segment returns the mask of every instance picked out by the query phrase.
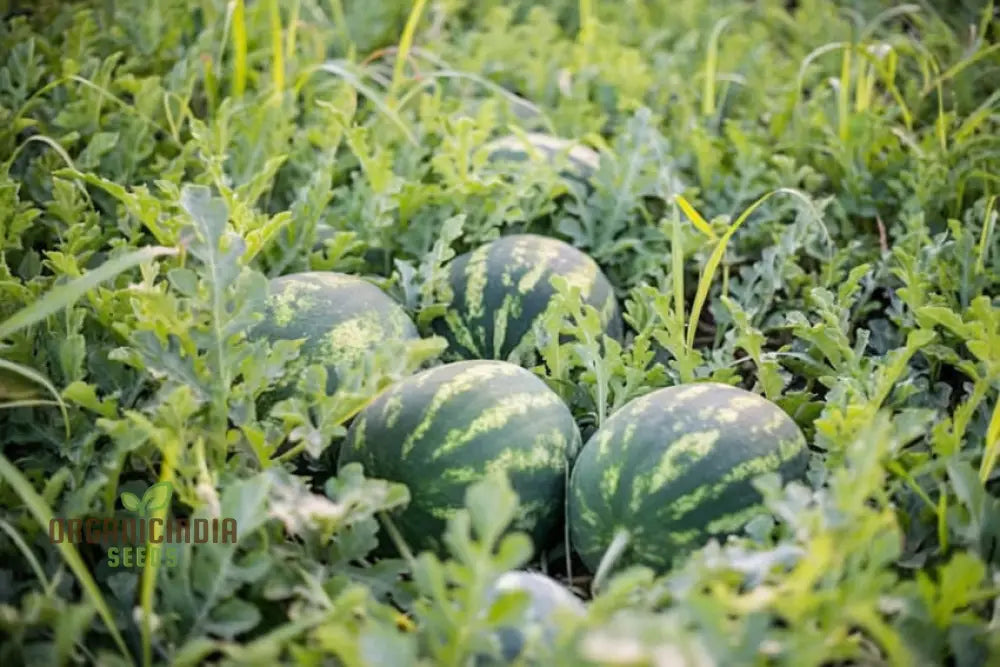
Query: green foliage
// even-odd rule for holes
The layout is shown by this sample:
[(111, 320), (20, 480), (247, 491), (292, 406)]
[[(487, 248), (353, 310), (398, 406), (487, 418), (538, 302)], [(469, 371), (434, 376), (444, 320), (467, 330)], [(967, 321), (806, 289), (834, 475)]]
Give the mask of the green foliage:
[[(1000, 652), (1000, 237), (997, 228), (1000, 56), (995, 2), (650, 0), (646, 2), (450, 0), (432, 2), (79, 0), (5, 4), (0, 36), (0, 664), (319, 664), (462, 664), (499, 658), (496, 630), (520, 620), (524, 599), (486, 594), (500, 573), (529, 565), (594, 596), (584, 617), (561, 619), (557, 636), (525, 646), (524, 664), (993, 664)], [(615, 287), (628, 329), (624, 342), (603, 335), (598, 316), (565, 281), (553, 280), (558, 305), (536, 328), (538, 374), (567, 402), (585, 438), (630, 400), (661, 387), (708, 379), (742, 386), (775, 401), (800, 425), (812, 449), (807, 481), (782, 487), (772, 478), (758, 480), (769, 513), (723, 544), (708, 543), (662, 577), (640, 568), (602, 571), (596, 583), (563, 544), (541, 553), (510, 527), (519, 500), (502, 477), (476, 485), (443, 536), (446, 555), (376, 556), (409, 490), (329, 463), (353, 416), (389, 385), (439, 360), (441, 340), (382, 341), (328, 385), (326, 365), (298, 365), (300, 341), (254, 342), (246, 334), (262, 316), (269, 278), (300, 271), (343, 271), (375, 281), (425, 330), (437, 312), (433, 292), (454, 257), (511, 232), (559, 237), (593, 256)], [(161, 544), (176, 560), (112, 568), (103, 544), (51, 543), (47, 520), (127, 516), (154, 519), (238, 519), (235, 541)], [(537, 132), (582, 144), (600, 156), (592, 174), (569, 179), (560, 161), (490, 159), (493, 140)], [(278, 402), (260, 400), (278, 387), (292, 387)]]

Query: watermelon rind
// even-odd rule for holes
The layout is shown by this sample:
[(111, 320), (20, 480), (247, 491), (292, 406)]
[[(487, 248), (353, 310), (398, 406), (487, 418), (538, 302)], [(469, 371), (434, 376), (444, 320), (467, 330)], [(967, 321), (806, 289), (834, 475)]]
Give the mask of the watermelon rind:
[(356, 361), (377, 345), (388, 340), (406, 341), (419, 338), (419, 333), (403, 307), (373, 284), (359, 277), (341, 273), (318, 271), (290, 274), (272, 279), (269, 283), (269, 294), (263, 320), (254, 328), (253, 337), (271, 340), (303, 340), (299, 360), (294, 366), (320, 363), (328, 365), (332, 384), (336, 367)]
[(534, 325), (554, 306), (556, 291), (550, 280), (555, 275), (565, 278), (571, 287), (578, 287), (584, 302), (597, 310), (607, 335), (620, 341), (624, 333), (619, 306), (612, 285), (594, 260), (572, 246), (557, 239), (531, 234), (518, 234), (503, 237), (455, 258), (447, 267), (447, 278), (439, 283), (435, 289), (437, 300), (446, 305), (444, 312), (432, 320), (433, 331), (448, 341), (450, 353), (455, 357), (465, 359), (497, 359), (518, 362), (531, 355), (536, 345)]
[(486, 147), (491, 160), (506, 160), (520, 162), (528, 160), (557, 164), (564, 159), (565, 169), (564, 176), (580, 179), (586, 179), (599, 169), (600, 155), (592, 149), (578, 142), (542, 133), (532, 132), (522, 135), (508, 135), (490, 142)]
[(339, 451), (339, 467), (351, 462), (361, 462), (367, 476), (402, 483), (408, 486), (412, 500), (394, 521), (410, 548), (441, 551), (440, 539), (449, 517), (465, 506), (466, 488), (495, 471), (505, 471), (520, 501), (519, 512), (511, 527), (529, 533), (537, 547), (549, 543), (558, 534), (564, 506), (565, 482), (568, 463), (579, 448), (580, 435), (568, 407), (539, 377), (518, 366), (500, 361), (482, 360), (457, 362), (430, 368), (400, 381), (379, 395), (356, 416)]
[(740, 530), (752, 517), (766, 512), (752, 480), (763, 474), (777, 471), (785, 481), (804, 475), (808, 454), (804, 435), (792, 419), (775, 404), (754, 393), (724, 384), (706, 382), (681, 385), (657, 390), (632, 401), (615, 413), (590, 437), (574, 463), (568, 496), (568, 518), (572, 545), (587, 567), (595, 572), (604, 553), (620, 530), (627, 535), (627, 546), (618, 564), (643, 564), (658, 570), (668, 570), (675, 559), (715, 538), (721, 539)]

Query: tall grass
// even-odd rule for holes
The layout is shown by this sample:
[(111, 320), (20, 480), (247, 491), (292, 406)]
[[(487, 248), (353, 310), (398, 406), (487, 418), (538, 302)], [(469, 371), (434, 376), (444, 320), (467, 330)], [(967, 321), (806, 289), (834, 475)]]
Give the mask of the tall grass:
[(416, 29), (426, 4), (426, 0), (416, 0), (411, 10), (404, 28), (396, 55), (389, 95), (390, 104), (394, 106), (403, 80), (405, 65), (412, 47)]

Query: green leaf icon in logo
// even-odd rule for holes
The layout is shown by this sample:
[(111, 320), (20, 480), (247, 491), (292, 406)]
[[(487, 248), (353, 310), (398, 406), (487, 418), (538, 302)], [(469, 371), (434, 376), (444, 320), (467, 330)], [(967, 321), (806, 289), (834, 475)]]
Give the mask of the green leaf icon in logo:
[(140, 501), (138, 497), (134, 494), (126, 491), (120, 494), (120, 496), (123, 506), (128, 510), (134, 512), (138, 511)]
[(134, 494), (126, 491), (119, 494), (124, 508), (136, 513), (141, 517), (150, 517), (155, 511), (165, 508), (169, 505), (172, 494), (172, 484), (168, 482), (161, 482), (151, 486), (146, 490), (141, 499)]
[(149, 487), (144, 494), (140, 504), (139, 513), (143, 516), (151, 516), (155, 511), (168, 507), (172, 494), (172, 484), (168, 482), (160, 482)]

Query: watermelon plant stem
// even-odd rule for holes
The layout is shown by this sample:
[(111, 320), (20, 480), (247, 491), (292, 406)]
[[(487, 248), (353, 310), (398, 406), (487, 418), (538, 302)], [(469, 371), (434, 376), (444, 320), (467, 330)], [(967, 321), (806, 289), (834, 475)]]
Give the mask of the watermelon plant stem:
[[(142, 574), (141, 591), (142, 621), (141, 626), (143, 664), (148, 667), (152, 665), (152, 631), (151, 620), (154, 612), (153, 607), (157, 575), (160, 558), (147, 557)], [(172, 483), (174, 479), (174, 465), (177, 455), (177, 441), (164, 443), (161, 449), (162, 457), (161, 470), (159, 478), (160, 483)], [(151, 519), (159, 519), (162, 524), (170, 508), (165, 505), (155, 510)], [(147, 544), (146, 548), (150, 550), (163, 548), (157, 544)], [(151, 543), (152, 534), (146, 537)]]
[(416, 566), (416, 560), (411, 550), (388, 513), (381, 511), (378, 515), (380, 521), (399, 552), (412, 571)]

